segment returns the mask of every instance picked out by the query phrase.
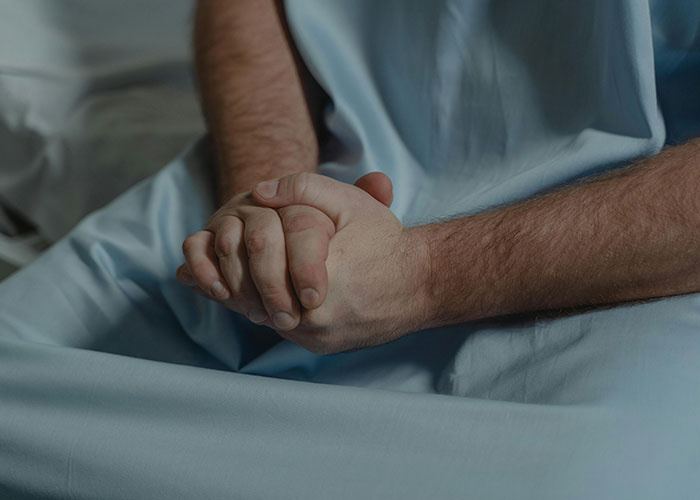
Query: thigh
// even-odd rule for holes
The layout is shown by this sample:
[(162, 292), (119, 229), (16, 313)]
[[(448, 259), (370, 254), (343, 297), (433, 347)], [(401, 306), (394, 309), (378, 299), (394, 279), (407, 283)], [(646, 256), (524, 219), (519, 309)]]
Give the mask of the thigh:
[(652, 408), (668, 407), (675, 411), (700, 411), (700, 354), (700, 294), (691, 294), (605, 309), (594, 310), (557, 319), (485, 323), (466, 339), (442, 373), (439, 386), (441, 392), (455, 395), (539, 404), (595, 404)]

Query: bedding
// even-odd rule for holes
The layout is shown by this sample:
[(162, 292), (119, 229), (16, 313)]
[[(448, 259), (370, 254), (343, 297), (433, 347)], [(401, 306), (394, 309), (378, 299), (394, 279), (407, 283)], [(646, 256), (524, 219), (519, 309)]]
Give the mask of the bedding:
[[(215, 207), (207, 137), (200, 137), (168, 165), (87, 218), (39, 258), (0, 285), (0, 498), (174, 499), (179, 498), (364, 498), (691, 499), (700, 491), (700, 434), (696, 420), (700, 406), (700, 293), (556, 317), (537, 315), (487, 320), (414, 333), (386, 345), (335, 355), (316, 355), (181, 287), (174, 278), (184, 237), (201, 228)], [(397, 215), (406, 223), (473, 212), (623, 164), (696, 132), (700, 117), (685, 112), (700, 105), (698, 92), (681, 99), (671, 90), (696, 84), (699, 11), (692, 2), (601, 1), (580, 3), (494, 1), (460, 2), (295, 0), (287, 3), (287, 14), (302, 55), (333, 100), (325, 121), (334, 138), (320, 171), (348, 182), (371, 170), (384, 170), (395, 182)]]
[(451, 498), (691, 498), (700, 487), (698, 476), (700, 436), (697, 430), (700, 299), (697, 294), (549, 320), (477, 323), (416, 333), (381, 347), (328, 356), (315, 355), (192, 293), (174, 280), (181, 240), (206, 220), (213, 195), (201, 145), (86, 220), (65, 239), (0, 286), (0, 498), (59, 498)]
[(41, 236), (55, 242), (88, 213), (104, 205), (126, 189), (159, 169), (178, 154), (191, 139), (203, 133), (203, 125), (191, 80), (187, 28), (192, 0), (99, 1), (81, 0), (5, 0), (0, 5), (0, 146), (3, 155), (0, 165), (0, 205), (8, 206), (36, 225)]

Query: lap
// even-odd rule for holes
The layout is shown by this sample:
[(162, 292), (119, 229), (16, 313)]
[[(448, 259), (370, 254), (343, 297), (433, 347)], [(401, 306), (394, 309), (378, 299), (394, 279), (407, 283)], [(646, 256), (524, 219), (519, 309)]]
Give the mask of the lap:
[[(589, 498), (601, 492), (616, 497), (654, 497), (652, 485), (674, 483), (681, 494), (698, 486), (692, 473), (697, 439), (688, 434), (697, 425), (687, 416), (699, 407), (696, 394), (700, 314), (696, 295), (539, 322), (478, 323), (411, 334), (389, 345), (332, 356), (316, 356), (183, 289), (174, 279), (183, 238), (203, 225), (213, 207), (206, 157), (200, 145), (87, 220), (39, 260), (0, 286), (0, 387), (3, 403), (0, 419), (0, 490), (5, 497), (92, 496), (114, 497), (118, 491), (132, 498), (168, 498), (188, 492), (210, 498), (225, 497), (235, 490), (249, 496), (363, 497), (381, 490), (386, 498), (425, 497), (442, 484), (441, 497), (460, 498), (467, 489), (483, 499), (516, 495), (522, 498)], [(638, 464), (649, 443), (666, 447)], [(157, 473), (143, 477), (144, 466), (158, 464)], [(263, 461), (274, 474), (260, 475)], [(438, 392), (455, 397), (400, 392)], [(343, 456), (326, 453), (330, 449), (343, 449)], [(365, 386), (361, 390), (337, 385)]]
[(219, 368), (247, 373), (336, 384), (366, 386), (527, 403), (548, 404), (590, 403), (616, 400), (643, 403), (680, 393), (699, 379), (693, 361), (700, 353), (700, 294), (589, 312), (552, 320), (491, 321), (414, 333), (388, 345), (335, 356), (317, 356), (279, 338), (275, 333), (198, 296), (176, 282), (173, 273), (183, 260), (180, 249), (184, 237), (201, 228), (214, 208), (206, 145), (202, 140), (167, 167), (91, 216), (35, 263), (0, 285), (0, 300), (6, 312), (0, 316), (0, 336), (198, 366)]

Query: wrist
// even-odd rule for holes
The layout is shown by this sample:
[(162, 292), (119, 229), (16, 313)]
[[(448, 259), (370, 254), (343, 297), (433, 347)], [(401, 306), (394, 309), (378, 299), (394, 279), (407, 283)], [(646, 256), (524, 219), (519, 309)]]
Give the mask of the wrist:
[(250, 191), (260, 182), (302, 172), (316, 172), (318, 167), (318, 148), (315, 134), (311, 130), (296, 136), (289, 136), (280, 131), (269, 130), (264, 139), (235, 131), (224, 133), (223, 126), (211, 131), (212, 167), (215, 173), (217, 202), (221, 205), (235, 195)]
[(472, 321), (495, 315), (500, 309), (500, 299), (489, 294), (488, 280), (489, 270), (495, 266), (487, 264), (490, 258), (488, 249), (492, 236), (477, 217), (465, 217), (449, 222), (428, 224), (414, 227), (408, 229), (413, 245), (421, 249), (417, 266), (416, 293), (420, 297), (422, 320), (421, 329), (433, 328)]
[(317, 164), (304, 158), (287, 158), (283, 160), (268, 157), (266, 160), (254, 161), (228, 160), (217, 156), (215, 160), (216, 184), (216, 195), (219, 205), (225, 203), (233, 197), (240, 194), (250, 192), (258, 183), (273, 179), (277, 179), (297, 173), (317, 171)]
[(409, 279), (407, 284), (412, 295), (415, 299), (413, 308), (414, 324), (414, 330), (421, 330), (437, 326), (439, 306), (436, 300), (436, 288), (435, 284), (433, 259), (430, 242), (431, 236), (431, 227), (426, 225), (405, 228), (409, 260)]

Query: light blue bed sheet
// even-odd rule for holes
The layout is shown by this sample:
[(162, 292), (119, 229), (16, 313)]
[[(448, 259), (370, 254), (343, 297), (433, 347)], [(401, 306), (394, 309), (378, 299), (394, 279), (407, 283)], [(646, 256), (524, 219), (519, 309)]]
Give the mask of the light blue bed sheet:
[[(180, 287), (174, 279), (183, 238), (202, 227), (214, 207), (206, 141), (199, 141), (168, 167), (91, 216), (41, 258), (0, 285), (0, 499), (358, 498), (695, 499), (700, 487), (700, 293), (550, 319), (493, 320), (415, 333), (384, 346), (331, 356), (315, 355)], [(597, 1), (593, 16), (578, 2), (463, 2), (334, 2), (303, 0), (288, 3), (289, 20), (303, 55), (334, 101), (326, 120), (336, 139), (325, 152), (322, 172), (350, 182), (367, 170), (385, 170), (397, 184), (396, 212), (405, 222), (469, 212), (521, 197), (627, 161), (694, 134), (700, 117), (685, 112), (700, 103), (697, 95), (681, 99), (672, 90), (697, 80), (697, 41), (690, 29), (700, 16), (693, 2)], [(580, 56), (568, 66), (584, 82), (561, 80), (540, 92), (566, 55)], [(547, 29), (557, 42), (540, 60), (532, 56), (547, 47)]]
[(700, 407), (700, 298), (697, 294), (546, 321), (489, 322), (415, 333), (388, 345), (346, 354), (319, 356), (306, 351), (192, 293), (173, 279), (182, 239), (204, 222), (210, 210), (210, 185), (200, 146), (86, 221), (32, 265), (0, 285), (0, 498), (174, 499), (179, 498), (581, 498), (693, 498), (700, 489), (700, 435), (697, 418)]

